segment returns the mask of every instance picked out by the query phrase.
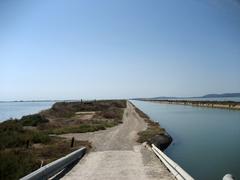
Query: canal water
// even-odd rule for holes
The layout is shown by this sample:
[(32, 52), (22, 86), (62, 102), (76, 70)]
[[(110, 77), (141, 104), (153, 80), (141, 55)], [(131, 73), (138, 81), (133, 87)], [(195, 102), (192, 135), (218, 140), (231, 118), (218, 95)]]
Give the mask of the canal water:
[(200, 107), (185, 106), (181, 105), (161, 104), (150, 102), (136, 101), (132, 101), (136, 106), (148, 115), (149, 115), (152, 120), (159, 122), (162, 127), (166, 129), (169, 134), (173, 137), (173, 143), (168, 148), (165, 153), (196, 179), (205, 180), (220, 180), (225, 174), (229, 173), (234, 174), (237, 179), (240, 179), (240, 111), (235, 110), (215, 109)]
[(49, 108), (56, 102), (0, 102), (0, 122), (1, 122), (10, 118), (20, 118), (25, 115), (34, 114), (32, 113), (37, 113), (42, 110), (44, 110)]

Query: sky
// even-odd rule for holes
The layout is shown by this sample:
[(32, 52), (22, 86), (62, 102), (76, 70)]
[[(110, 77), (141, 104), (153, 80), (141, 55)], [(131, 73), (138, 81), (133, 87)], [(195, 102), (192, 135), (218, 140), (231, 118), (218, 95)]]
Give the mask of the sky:
[(0, 0), (0, 100), (81, 99), (94, 99), (168, 96), (198, 96), (211, 93), (240, 92), (240, 1), (236, 0), (125, 0), (118, 1), (114, 0), (43, 0), (39, 1), (31, 0)]

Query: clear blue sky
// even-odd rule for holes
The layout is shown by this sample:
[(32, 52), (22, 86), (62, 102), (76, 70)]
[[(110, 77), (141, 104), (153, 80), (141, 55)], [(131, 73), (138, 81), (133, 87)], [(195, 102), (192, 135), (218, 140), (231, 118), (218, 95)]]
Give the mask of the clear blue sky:
[(236, 0), (184, 0), (94, 0), (43, 0), (39, 1), (31, 0), (0, 0), (0, 100), (57, 99), (104, 98), (118, 98), (164, 96), (196, 96), (208, 93), (240, 92), (240, 3)]

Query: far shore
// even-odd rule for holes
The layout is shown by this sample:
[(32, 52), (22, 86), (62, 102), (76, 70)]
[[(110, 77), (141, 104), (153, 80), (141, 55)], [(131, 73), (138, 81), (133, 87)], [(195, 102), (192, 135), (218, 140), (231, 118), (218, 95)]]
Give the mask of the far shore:
[(154, 100), (153, 100), (146, 99), (141, 101), (145, 101), (159, 103), (166, 104), (170, 104), (185, 105), (197, 107), (217, 108), (225, 109), (236, 110), (240, 110), (240, 102), (228, 101), (202, 101), (184, 100)]

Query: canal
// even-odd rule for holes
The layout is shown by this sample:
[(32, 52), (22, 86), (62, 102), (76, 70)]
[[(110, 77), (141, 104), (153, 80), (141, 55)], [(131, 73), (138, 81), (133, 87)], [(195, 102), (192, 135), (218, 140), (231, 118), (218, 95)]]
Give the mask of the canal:
[(217, 109), (187, 106), (180, 105), (162, 104), (150, 102), (136, 101), (132, 101), (136, 106), (148, 115), (151, 119), (160, 123), (161, 127), (165, 128), (172, 137), (173, 138), (173, 142), (168, 148), (165, 153), (196, 179), (209, 180), (217, 180), (222, 179), (223, 176), (228, 173), (234, 174), (237, 179), (240, 179), (240, 111), (235, 110)]

